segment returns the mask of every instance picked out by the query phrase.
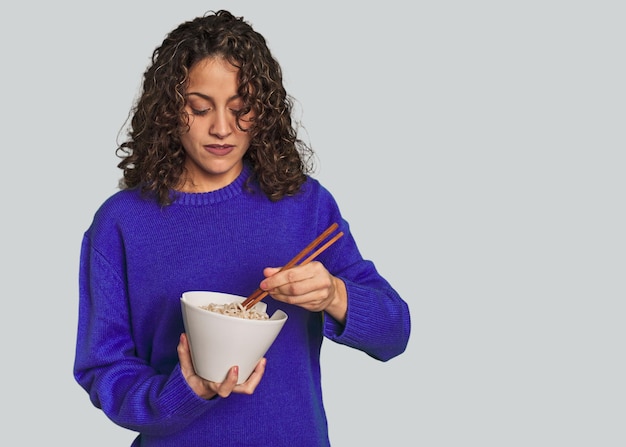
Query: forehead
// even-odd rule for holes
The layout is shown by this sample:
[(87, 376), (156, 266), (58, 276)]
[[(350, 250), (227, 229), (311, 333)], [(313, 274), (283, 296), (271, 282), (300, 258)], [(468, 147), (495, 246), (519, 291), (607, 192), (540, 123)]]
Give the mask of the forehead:
[(238, 87), (238, 77), (239, 69), (226, 60), (220, 57), (210, 57), (202, 60), (193, 65), (189, 72), (189, 88), (201, 86), (206, 87), (214, 86), (217, 87)]

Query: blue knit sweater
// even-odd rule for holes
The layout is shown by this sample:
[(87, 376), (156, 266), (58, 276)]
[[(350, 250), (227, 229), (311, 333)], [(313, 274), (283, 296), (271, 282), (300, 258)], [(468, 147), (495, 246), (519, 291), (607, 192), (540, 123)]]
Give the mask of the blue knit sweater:
[[(79, 317), (74, 375), (77, 381), (89, 394), (92, 403), (117, 424), (139, 433), (132, 446), (263, 446), (330, 446), (322, 397), (319, 359), (323, 337), (362, 351), (383, 362), (405, 351), (411, 329), (408, 306), (368, 260), (364, 260), (331, 194), (310, 177), (299, 194), (273, 203), (257, 187), (251, 192), (244, 186), (252, 171), (246, 166), (240, 176), (230, 185), (210, 193), (181, 193), (172, 205), (164, 207), (132, 190), (120, 190), (101, 205), (83, 239), (80, 263)], [(204, 400), (192, 391), (181, 374), (176, 349), (183, 326), (180, 304), (181, 293), (190, 290), (211, 290), (247, 296), (260, 285), (264, 266), (282, 266), (334, 221), (346, 235), (318, 257), (330, 272), (345, 282), (348, 295), (348, 308), (345, 326), (325, 315), (265, 298), (270, 314), (280, 307), (290, 317), (267, 355), (266, 372), (254, 394)]]

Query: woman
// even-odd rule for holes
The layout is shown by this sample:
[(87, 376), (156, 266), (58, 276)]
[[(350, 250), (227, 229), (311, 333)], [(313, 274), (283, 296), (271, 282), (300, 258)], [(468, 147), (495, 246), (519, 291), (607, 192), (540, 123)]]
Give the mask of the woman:
[[(311, 150), (299, 139), (291, 121), (292, 103), (283, 86), (281, 70), (262, 37), (247, 22), (223, 10), (180, 24), (158, 47), (144, 76), (141, 95), (134, 109), (127, 140), (118, 147), (123, 173), (122, 189), (102, 204), (83, 238), (80, 262), (80, 307), (74, 376), (93, 401), (113, 422), (138, 433), (134, 446), (242, 446), (330, 446), (322, 396), (319, 359), (323, 337), (357, 349), (384, 362), (404, 352), (410, 333), (409, 307), (369, 261), (363, 259), (332, 195), (310, 173)], [(274, 344), (245, 381), (238, 385), (238, 367), (234, 364), (223, 382), (210, 382), (195, 374), (179, 308), (182, 293), (189, 290), (209, 290), (247, 296), (259, 286), (270, 293), (264, 300), (270, 314), (280, 307), (290, 316)], [(311, 263), (280, 271), (281, 267), (334, 221), (345, 235)]]

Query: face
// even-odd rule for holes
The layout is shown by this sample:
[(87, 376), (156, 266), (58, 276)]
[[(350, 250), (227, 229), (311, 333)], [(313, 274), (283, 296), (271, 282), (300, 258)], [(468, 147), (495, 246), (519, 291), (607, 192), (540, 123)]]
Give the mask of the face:
[[(237, 93), (238, 84), (237, 75), (239, 70), (221, 58), (208, 58), (197, 63), (189, 72), (189, 83), (186, 93), (186, 104), (185, 109), (189, 117), (189, 131), (180, 137), (186, 153), (185, 167), (187, 172), (184, 183), (179, 189), (186, 192), (207, 192), (216, 190), (230, 184), (241, 173), (243, 166), (243, 157), (250, 144), (250, 134), (238, 128), (235, 112), (244, 106)], [(246, 128), (246, 121), (250, 119), (251, 115), (244, 115), (240, 121), (242, 127)]]

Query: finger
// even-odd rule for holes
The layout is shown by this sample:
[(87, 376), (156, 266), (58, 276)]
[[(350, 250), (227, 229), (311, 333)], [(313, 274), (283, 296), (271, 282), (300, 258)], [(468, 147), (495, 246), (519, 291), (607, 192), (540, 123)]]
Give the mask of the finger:
[(281, 267), (266, 267), (263, 271), (264, 276), (267, 278), (272, 276), (277, 273), (281, 270)]
[(313, 274), (314, 270), (309, 265), (303, 266), (296, 266), (289, 269), (275, 272), (261, 282), (260, 286), (263, 290), (272, 291), (291, 284), (310, 278)]
[(332, 283), (330, 276), (322, 272), (321, 275), (314, 270), (307, 272), (299, 272), (295, 275), (289, 278), (290, 282), (268, 291), (272, 296), (283, 295), (280, 299), (289, 301), (293, 299), (295, 303), (307, 302), (320, 299), (327, 295)]
[(255, 387), (259, 382), (265, 371), (267, 361), (266, 358), (261, 358), (255, 367), (255, 368), (250, 376), (247, 381), (248, 382), (255, 382)]
[(239, 370), (238, 366), (232, 366), (229, 370), (225, 380), (218, 385), (217, 394), (224, 398), (229, 396), (233, 391), (237, 385)]
[(245, 382), (237, 386), (237, 392), (244, 394), (252, 394), (260, 382), (264, 374), (267, 360), (263, 357), (256, 365), (254, 370)]
[(268, 282), (268, 278), (272, 277), (281, 271), (281, 267), (266, 267), (263, 271), (265, 278), (259, 285), (259, 288), (265, 291), (269, 291), (272, 287), (273, 288), (277, 286), (274, 284), (278, 284), (275, 279)]

